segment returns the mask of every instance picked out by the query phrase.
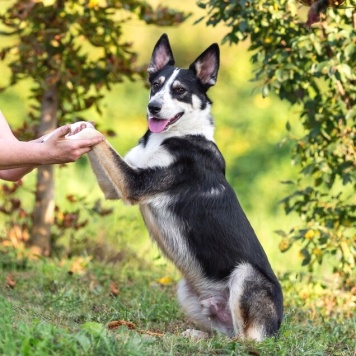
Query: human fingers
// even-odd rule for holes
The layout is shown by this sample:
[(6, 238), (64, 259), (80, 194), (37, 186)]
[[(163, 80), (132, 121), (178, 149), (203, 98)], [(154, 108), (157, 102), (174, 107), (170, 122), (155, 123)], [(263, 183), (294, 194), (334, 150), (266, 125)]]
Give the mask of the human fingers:
[(86, 150), (85, 154), (86, 153), (89, 152), (95, 146), (101, 142), (102, 142), (106, 139), (105, 138), (104, 136), (97, 136), (90, 139), (86, 139), (76, 140), (77, 147), (80, 149)]
[(90, 128), (94, 129), (94, 125), (91, 122), (87, 121), (79, 121), (70, 125), (71, 127), (71, 132), (66, 136), (71, 136), (75, 135), (81, 131), (86, 128)]
[(57, 140), (64, 139), (66, 135), (70, 132), (70, 125), (65, 125), (56, 129), (53, 133), (48, 139)]
[(77, 125), (74, 129), (72, 128), (70, 133), (67, 135), (70, 136), (75, 135), (84, 129), (88, 127), (87, 126), (86, 123), (82, 122), (84, 123), (80, 123), (78, 127)]
[(72, 156), (72, 161), (75, 161), (85, 154), (90, 153), (90, 152), (97, 143), (95, 143), (89, 142), (91, 143), (87, 144), (84, 146), (79, 147), (71, 152)]
[(105, 140), (105, 138), (102, 134), (102, 136), (92, 137), (94, 138), (90, 139), (89, 147), (90, 146), (94, 146)]
[(72, 140), (86, 142), (89, 140), (96, 139), (96, 137), (99, 141), (105, 139), (103, 135), (98, 131), (93, 128), (90, 128), (86, 127), (86, 128), (82, 130), (74, 135), (67, 135), (65, 139)]

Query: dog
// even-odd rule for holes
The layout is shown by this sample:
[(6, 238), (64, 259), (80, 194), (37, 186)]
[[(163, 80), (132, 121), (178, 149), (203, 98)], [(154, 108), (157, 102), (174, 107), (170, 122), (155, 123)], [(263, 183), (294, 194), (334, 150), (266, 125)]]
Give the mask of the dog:
[[(171, 260), (184, 276), (178, 284), (178, 301), (189, 320), (202, 330), (208, 332), (217, 331), (232, 337), (260, 341), (267, 337), (277, 336), (283, 314), (283, 299), (281, 287), (271, 267), (266, 255), (235, 194), (225, 177), (225, 161), (214, 140), (214, 122), (210, 112), (212, 103), (207, 94), (208, 89), (216, 83), (219, 66), (219, 46), (212, 43), (186, 70), (176, 67), (168, 37), (164, 33), (155, 45), (148, 69), (150, 88), (149, 102), (147, 109), (148, 129), (137, 145), (123, 159), (107, 141), (99, 142), (88, 155), (99, 184), (107, 199), (121, 199), (128, 204), (138, 204), (150, 235), (167, 258)], [(93, 136), (98, 132), (90, 126), (70, 138)]]

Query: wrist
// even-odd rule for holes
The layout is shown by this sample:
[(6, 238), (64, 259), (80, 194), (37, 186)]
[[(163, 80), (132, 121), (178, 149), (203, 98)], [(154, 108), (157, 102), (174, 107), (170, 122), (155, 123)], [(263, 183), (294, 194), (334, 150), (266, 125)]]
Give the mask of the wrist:
[(46, 145), (44, 145), (40, 138), (31, 142), (32, 146), (32, 152), (33, 152), (32, 156), (32, 160), (31, 160), (34, 167), (36, 168), (41, 165), (49, 164), (51, 160), (50, 155), (49, 156), (50, 151)]

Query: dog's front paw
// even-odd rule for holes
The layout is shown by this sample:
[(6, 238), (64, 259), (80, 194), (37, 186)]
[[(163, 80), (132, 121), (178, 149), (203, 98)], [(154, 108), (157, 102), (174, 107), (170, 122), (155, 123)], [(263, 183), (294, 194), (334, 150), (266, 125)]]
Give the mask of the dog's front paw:
[(84, 121), (80, 121), (70, 125), (70, 133), (67, 134), (66, 137), (67, 138), (71, 136), (73, 136), (77, 134), (83, 130), (88, 128), (93, 129), (95, 129), (92, 123)]
[(96, 130), (92, 124), (89, 122), (81, 121), (70, 125), (71, 131), (71, 132), (66, 135), (65, 138), (68, 139), (89, 139), (95, 137), (102, 136), (102, 134)]
[(189, 338), (196, 341), (198, 340), (202, 340), (210, 338), (209, 337), (209, 333), (194, 329), (186, 329), (188, 330), (184, 331), (181, 335), (186, 338)]

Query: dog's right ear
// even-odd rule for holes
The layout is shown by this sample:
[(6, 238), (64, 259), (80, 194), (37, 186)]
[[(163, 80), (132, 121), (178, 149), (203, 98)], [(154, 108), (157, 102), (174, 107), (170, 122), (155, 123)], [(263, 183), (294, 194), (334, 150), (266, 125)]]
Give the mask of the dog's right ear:
[(148, 72), (150, 75), (155, 73), (162, 69), (165, 65), (174, 65), (175, 61), (173, 55), (168, 38), (167, 34), (163, 34), (158, 41), (154, 48), (149, 67), (148, 68)]

